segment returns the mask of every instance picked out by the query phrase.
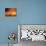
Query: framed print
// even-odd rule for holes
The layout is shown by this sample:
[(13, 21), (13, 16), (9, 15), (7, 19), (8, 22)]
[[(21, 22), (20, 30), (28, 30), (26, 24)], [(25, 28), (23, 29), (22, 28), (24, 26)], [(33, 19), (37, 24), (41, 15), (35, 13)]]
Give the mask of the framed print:
[(16, 16), (16, 8), (5, 8), (5, 16)]
[[(21, 40), (31, 40), (31, 41), (46, 41), (46, 25), (31, 25), (31, 24), (20, 24), (20, 25), (18, 25), (18, 31), (20, 31), (20, 35), (19, 35), (20, 36), (19, 38), (21, 42)], [(19, 32), (18, 33), (19, 33)]]

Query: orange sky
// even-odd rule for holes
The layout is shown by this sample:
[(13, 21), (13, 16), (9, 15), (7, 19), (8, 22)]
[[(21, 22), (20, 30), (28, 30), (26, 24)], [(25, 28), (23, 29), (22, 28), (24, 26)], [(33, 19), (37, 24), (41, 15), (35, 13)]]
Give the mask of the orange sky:
[(5, 12), (5, 15), (10, 16), (16, 16), (16, 9), (14, 8), (10, 8), (9, 11)]

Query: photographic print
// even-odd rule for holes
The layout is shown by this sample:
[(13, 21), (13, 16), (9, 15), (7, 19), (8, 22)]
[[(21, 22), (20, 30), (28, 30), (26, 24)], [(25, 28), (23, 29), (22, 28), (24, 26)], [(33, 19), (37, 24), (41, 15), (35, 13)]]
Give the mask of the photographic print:
[(16, 8), (5, 8), (5, 16), (16, 16)]
[(21, 25), (20, 28), (21, 28), (20, 33), (20, 40), (27, 39), (25, 40), (37, 41), (46, 41), (46, 25), (28, 25), (24, 24), (26, 25)]

